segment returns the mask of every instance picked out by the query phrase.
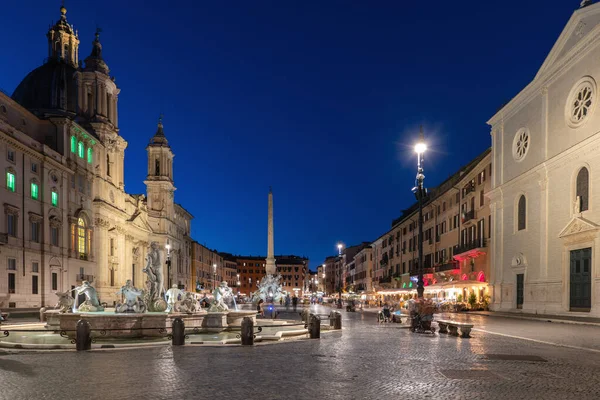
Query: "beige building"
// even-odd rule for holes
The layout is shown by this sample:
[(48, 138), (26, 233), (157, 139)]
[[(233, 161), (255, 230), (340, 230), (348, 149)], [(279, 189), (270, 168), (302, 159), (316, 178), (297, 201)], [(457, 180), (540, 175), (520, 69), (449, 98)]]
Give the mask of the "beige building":
[(372, 293), (373, 291), (372, 279), (373, 275), (373, 255), (371, 246), (366, 246), (356, 254), (354, 258), (355, 270), (353, 282), (355, 292), (361, 294)]
[(215, 250), (212, 250), (197, 242), (193, 242), (193, 263), (192, 278), (194, 282), (193, 286), (197, 292), (208, 293), (214, 289), (215, 282), (220, 283), (223, 278), (224, 261), (222, 255)]
[(492, 266), (493, 310), (600, 317), (600, 235), (600, 183), (599, 133), (600, 117), (598, 82), (600, 78), (600, 3), (583, 2), (583, 7), (575, 11), (532, 81), (488, 121), (491, 128), (494, 171), (493, 188), (490, 194), (493, 223), (492, 247), (494, 256)]
[[(489, 279), (489, 267), (488, 246), (490, 215), (489, 206), (486, 194), (490, 189), (491, 155), (488, 149), (440, 185), (429, 191), (428, 196), (423, 205), (423, 256), (424, 280), (426, 292), (439, 297), (448, 297), (456, 299), (460, 295), (464, 301), (471, 292), (475, 293), (478, 299), (482, 299)], [(416, 291), (418, 275), (418, 204), (414, 204), (399, 218), (393, 221), (392, 228), (371, 244), (374, 261), (373, 271), (375, 290), (392, 292), (398, 290), (410, 292)]]
[(47, 33), (48, 57), (45, 63), (28, 74), (10, 97), (0, 92), (0, 153), (0, 167), (5, 171), (2, 198), (4, 212), (0, 214), (0, 223), (2, 227), (0, 263), (6, 267), (0, 268), (0, 307), (37, 307), (54, 305), (57, 299), (54, 292), (68, 290), (87, 279), (97, 288), (101, 301), (111, 304), (117, 299), (115, 293), (126, 279), (133, 279), (135, 286), (143, 287), (145, 280), (142, 270), (150, 243), (156, 241), (163, 252), (165, 281), (185, 286), (191, 275), (191, 250), (190, 227), (192, 216), (181, 206), (174, 202), (173, 153), (164, 134), (161, 121), (148, 146), (148, 172), (146, 180), (147, 195), (126, 193), (124, 182), (124, 154), (127, 143), (119, 130), (118, 117), (118, 99), (120, 92), (103, 57), (98, 33), (92, 44), (92, 51), (83, 63), (79, 64), (79, 37), (73, 27), (67, 23), (66, 9), (62, 6), (60, 19)]

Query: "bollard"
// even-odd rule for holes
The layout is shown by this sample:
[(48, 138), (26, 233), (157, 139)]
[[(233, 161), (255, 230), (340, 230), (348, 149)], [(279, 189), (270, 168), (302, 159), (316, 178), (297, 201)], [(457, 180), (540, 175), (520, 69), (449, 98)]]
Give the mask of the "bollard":
[(309, 315), (310, 313), (309, 309), (302, 309), (304, 310), (300, 313), (302, 321), (306, 323), (310, 322), (309, 321)]
[(172, 325), (172, 346), (180, 346), (185, 345), (185, 325), (182, 319), (178, 317), (173, 320)]
[(91, 327), (88, 321), (82, 319), (77, 322), (76, 329), (76, 350), (79, 351), (91, 350)]
[(311, 314), (310, 313), (309, 319), (309, 323), (308, 327), (309, 333), (309, 337), (312, 339), (319, 339), (320, 337), (320, 320), (317, 315)]
[(46, 321), (46, 317), (44, 313), (46, 312), (46, 307), (41, 307), (39, 313), (40, 318), (40, 322), (44, 322)]
[(253, 329), (254, 325), (253, 319), (250, 317), (244, 317), (241, 324), (241, 337), (242, 345), (254, 345), (254, 333)]
[(334, 324), (333, 329), (337, 330), (341, 330), (342, 328), (342, 318), (341, 313), (336, 311), (334, 317)]

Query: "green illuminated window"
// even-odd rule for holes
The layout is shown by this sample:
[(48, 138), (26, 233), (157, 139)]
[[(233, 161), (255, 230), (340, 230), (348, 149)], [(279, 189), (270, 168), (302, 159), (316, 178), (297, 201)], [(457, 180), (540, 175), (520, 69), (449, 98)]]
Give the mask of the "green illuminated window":
[(56, 191), (52, 191), (51, 194), (51, 198), (52, 206), (57, 207), (58, 205), (58, 193)]
[(39, 189), (38, 184), (34, 183), (31, 183), (31, 198), (37, 200), (39, 195)]
[(84, 158), (84, 145), (81, 141), (80, 143), (79, 141), (77, 149), (78, 151), (78, 155), (80, 158)]
[(7, 180), (7, 187), (10, 191), (14, 192), (15, 190), (15, 177), (14, 173), (10, 172), (7, 172), (6, 178)]
[(71, 136), (71, 152), (75, 153), (76, 151), (77, 144), (77, 140), (75, 136)]
[(93, 161), (93, 151), (91, 147), (87, 149), (87, 161), (88, 163), (92, 163)]

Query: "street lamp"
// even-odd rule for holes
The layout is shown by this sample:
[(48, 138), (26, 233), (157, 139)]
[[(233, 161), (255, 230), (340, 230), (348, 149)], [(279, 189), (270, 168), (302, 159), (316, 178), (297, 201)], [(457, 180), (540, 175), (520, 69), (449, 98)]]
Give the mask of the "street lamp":
[(338, 243), (337, 245), (338, 251), (338, 255), (341, 256), (342, 254), (343, 245), (342, 243)]
[(240, 279), (240, 275), (238, 272), (237, 276), (237, 280), (236, 283), (238, 290), (238, 297), (240, 293), (241, 282)]
[(423, 298), (424, 289), (423, 272), (423, 220), (422, 207), (423, 199), (426, 195), (426, 190), (423, 186), (423, 182), (425, 177), (423, 173), (423, 155), (427, 148), (424, 140), (424, 136), (422, 126), (420, 128), (419, 140), (415, 146), (415, 151), (418, 157), (418, 168), (416, 178), (416, 184), (412, 191), (416, 195), (418, 202), (418, 225), (419, 229), (418, 234), (418, 277), (417, 290), (418, 298)]
[(215, 262), (213, 265), (213, 291), (216, 287), (216, 277), (217, 265)]
[(172, 283), (171, 280), (171, 265), (170, 252), (171, 246), (168, 239), (167, 238), (167, 242), (165, 246), (167, 254), (167, 258), (166, 262), (167, 266), (168, 282), (168, 288), (171, 288)]

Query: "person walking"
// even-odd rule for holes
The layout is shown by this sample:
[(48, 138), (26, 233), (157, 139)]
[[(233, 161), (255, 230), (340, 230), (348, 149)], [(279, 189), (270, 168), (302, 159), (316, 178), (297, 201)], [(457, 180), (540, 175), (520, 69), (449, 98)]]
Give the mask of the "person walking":
[(297, 308), (298, 298), (294, 293), (294, 296), (292, 298), (293, 311), (296, 312)]
[(289, 294), (287, 296), (286, 294), (285, 303), (286, 311), (289, 311), (289, 308), (291, 301)]

